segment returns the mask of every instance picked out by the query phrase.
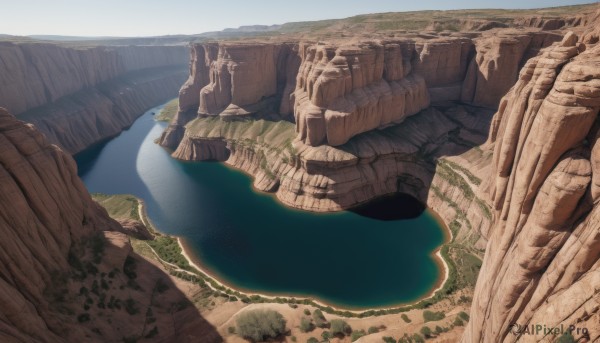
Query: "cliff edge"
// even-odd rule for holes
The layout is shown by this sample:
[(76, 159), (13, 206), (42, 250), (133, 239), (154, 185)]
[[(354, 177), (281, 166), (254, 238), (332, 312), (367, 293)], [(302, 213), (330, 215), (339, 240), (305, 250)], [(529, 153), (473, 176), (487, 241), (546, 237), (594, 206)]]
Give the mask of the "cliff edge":
[(529, 60), (521, 72), (519, 80), (502, 100), (492, 123), (488, 144), (492, 146), (494, 152), (490, 178), (480, 189), (493, 208), (493, 224), (490, 230), (483, 266), (476, 285), (470, 320), (462, 342), (500, 342), (552, 340), (556, 338), (551, 332), (525, 332), (526, 326), (539, 325), (549, 328), (574, 326), (580, 330), (571, 332), (574, 337), (596, 342), (600, 337), (600, 193), (599, 189), (600, 139), (598, 116), (600, 108), (600, 46), (579, 42), (576, 34), (568, 33), (561, 43), (546, 49), (538, 56)]

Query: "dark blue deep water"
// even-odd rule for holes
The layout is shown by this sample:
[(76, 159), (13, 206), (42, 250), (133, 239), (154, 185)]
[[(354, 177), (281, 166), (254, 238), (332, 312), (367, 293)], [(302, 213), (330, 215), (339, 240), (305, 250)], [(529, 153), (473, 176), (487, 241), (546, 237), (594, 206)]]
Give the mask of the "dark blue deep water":
[[(427, 294), (434, 288), (440, 272), (431, 255), (444, 241), (443, 230), (429, 210), (419, 210), (416, 200), (405, 197), (375, 202), (369, 207), (357, 211), (326, 214), (311, 213), (288, 208), (277, 202), (274, 196), (252, 190), (250, 177), (221, 163), (213, 162), (184, 162), (173, 159), (166, 150), (154, 143), (167, 124), (154, 121), (151, 113), (160, 111), (158, 106), (144, 114), (130, 128), (108, 142), (92, 147), (76, 156), (80, 175), (90, 192), (113, 194), (129, 193), (144, 199), (150, 219), (161, 231), (184, 238), (200, 263), (222, 281), (241, 289), (273, 294), (310, 296), (333, 305), (348, 308), (366, 308), (390, 306), (413, 301)], [(388, 220), (392, 217), (413, 217), (412, 219)]]

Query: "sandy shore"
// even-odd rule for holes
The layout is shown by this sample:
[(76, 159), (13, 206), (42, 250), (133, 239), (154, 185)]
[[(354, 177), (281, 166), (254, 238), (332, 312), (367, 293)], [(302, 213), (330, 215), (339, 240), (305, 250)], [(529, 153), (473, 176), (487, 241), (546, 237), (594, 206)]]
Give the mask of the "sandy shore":
[[(397, 304), (396, 306), (359, 309), (355, 309), (339, 307), (310, 297), (294, 295), (287, 295), (279, 294), (277, 295), (253, 292), (241, 289), (234, 285), (230, 285), (222, 282), (205, 268), (200, 265), (199, 259), (195, 258), (181, 237), (176, 237), (182, 252), (182, 256), (188, 261), (189, 265), (196, 269), (198, 273), (202, 274), (212, 280), (216, 284), (249, 297), (254, 296), (259, 296), (266, 299), (273, 300), (277, 298), (292, 298), (298, 301), (309, 300), (318, 305), (325, 307), (329, 307), (336, 311), (346, 311), (357, 314), (371, 310), (389, 310), (414, 305), (424, 300), (430, 299), (439, 291), (443, 288), (449, 276), (449, 268), (447, 263), (441, 254), (441, 247), (437, 249), (433, 255), (435, 262), (443, 271), (435, 284), (435, 288), (424, 297), (412, 302)], [(139, 205), (137, 210), (143, 224), (152, 229), (160, 232), (157, 227), (152, 224), (145, 211), (144, 200), (138, 199)], [(452, 240), (452, 233), (440, 217), (433, 212), (435, 218), (443, 229), (445, 237), (444, 245)]]
[[(182, 250), (182, 254), (186, 259), (190, 265), (219, 285), (240, 293), (249, 297), (255, 295), (268, 299), (273, 300), (277, 298), (293, 298), (299, 301), (308, 299), (318, 305), (326, 307), (330, 307), (334, 310), (339, 311), (346, 311), (357, 314), (371, 310), (389, 310), (402, 307), (414, 305), (422, 301), (433, 297), (439, 291), (443, 288), (449, 276), (449, 268), (441, 253), (441, 248), (437, 249), (433, 255), (435, 259), (435, 263), (443, 270), (443, 277), (438, 280), (435, 284), (436, 287), (424, 297), (412, 302), (399, 304), (395, 306), (358, 309), (339, 307), (332, 304), (309, 297), (304, 296), (279, 294), (270, 294), (247, 291), (234, 286), (222, 282), (205, 268), (201, 267), (197, 261), (189, 251), (190, 249), (186, 246), (185, 241), (178, 237), (176, 238)], [(449, 240), (443, 243), (445, 244), (451, 240)]]

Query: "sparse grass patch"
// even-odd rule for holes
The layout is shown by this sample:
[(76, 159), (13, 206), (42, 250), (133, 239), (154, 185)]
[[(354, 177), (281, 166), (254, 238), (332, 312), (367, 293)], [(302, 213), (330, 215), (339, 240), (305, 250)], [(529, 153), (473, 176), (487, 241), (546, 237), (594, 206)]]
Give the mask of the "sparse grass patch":
[(445, 318), (445, 314), (443, 312), (439, 311), (440, 312), (435, 312), (427, 310), (426, 309), (423, 313), (424, 322), (437, 321), (441, 320)]
[(165, 121), (170, 122), (175, 115), (178, 111), (179, 104), (179, 100), (180, 99), (176, 98), (167, 103), (160, 112), (156, 115), (155, 116), (155, 120), (160, 121)]
[(170, 236), (163, 235), (156, 237), (151, 241), (147, 241), (147, 244), (151, 246), (162, 259), (168, 262), (176, 265), (180, 268), (186, 270), (193, 270), (186, 258), (182, 255), (182, 250), (176, 238)]
[(138, 212), (138, 207), (139, 203), (137, 198), (131, 195), (126, 194), (110, 195), (98, 193), (93, 193), (92, 198), (107, 210), (108, 214), (115, 219), (129, 219), (140, 220)]

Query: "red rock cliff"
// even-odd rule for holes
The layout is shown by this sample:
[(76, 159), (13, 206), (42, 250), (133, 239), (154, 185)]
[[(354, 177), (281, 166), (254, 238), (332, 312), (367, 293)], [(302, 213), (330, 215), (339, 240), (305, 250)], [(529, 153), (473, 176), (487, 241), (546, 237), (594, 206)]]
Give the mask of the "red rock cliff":
[[(597, 341), (600, 337), (600, 213), (599, 198), (600, 147), (598, 117), (600, 106), (600, 46), (585, 46), (577, 43), (577, 36), (569, 33), (561, 43), (545, 49), (541, 55), (528, 61), (522, 70), (517, 83), (502, 100), (492, 125), (489, 140), (494, 150), (491, 179), (481, 188), (493, 207), (493, 225), (489, 232), (485, 259), (478, 279), (469, 323), (463, 338), (463, 342), (501, 342), (551, 340), (553, 336), (523, 334), (515, 335), (511, 330), (513, 324), (556, 327), (573, 325), (587, 329), (589, 341)], [(580, 332), (572, 334), (577, 338), (586, 336)]]
[(72, 48), (53, 44), (0, 42), (0, 104), (24, 120), (34, 123), (54, 142), (73, 154), (95, 142), (118, 133), (146, 109), (172, 97), (185, 77), (184, 66), (187, 60), (185, 46), (143, 46)]
[[(112, 309), (106, 309), (105, 304), (110, 298), (125, 300), (137, 308), (153, 311), (158, 334), (149, 341), (195, 341), (220, 342), (220, 338), (191, 305), (185, 310), (173, 310), (172, 302), (187, 301), (171, 282), (168, 276), (132, 252), (127, 236), (117, 231), (123, 231), (119, 224), (110, 218), (104, 209), (92, 200), (78, 176), (74, 160), (54, 145), (50, 145), (32, 125), (17, 120), (0, 107), (0, 236), (0, 342), (70, 342), (79, 341), (94, 342), (121, 341), (126, 337), (147, 334), (151, 328), (146, 326), (146, 316), (129, 314), (121, 305)], [(139, 275), (135, 280), (140, 288), (132, 288), (124, 274), (125, 264), (136, 266)], [(158, 281), (168, 286), (170, 291), (159, 298), (151, 294)]]

